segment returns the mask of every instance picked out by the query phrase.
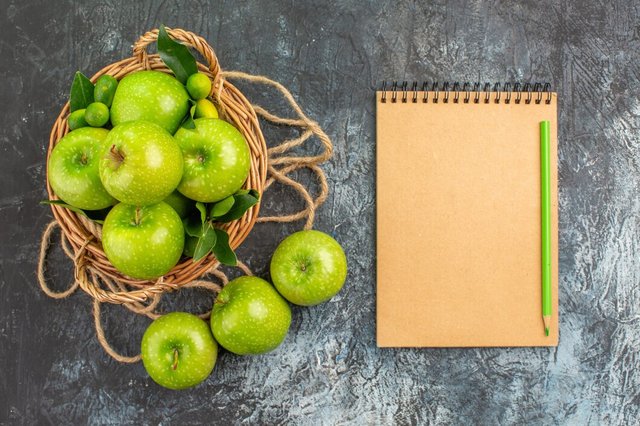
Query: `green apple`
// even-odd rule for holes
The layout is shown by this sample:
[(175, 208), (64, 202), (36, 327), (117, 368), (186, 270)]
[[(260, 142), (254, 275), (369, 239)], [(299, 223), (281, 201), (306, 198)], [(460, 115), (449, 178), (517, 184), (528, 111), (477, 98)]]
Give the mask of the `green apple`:
[(114, 126), (126, 122), (144, 120), (156, 123), (173, 135), (189, 110), (189, 96), (184, 86), (175, 78), (167, 74), (157, 71), (140, 71), (125, 76), (117, 86), (110, 109), (111, 121)]
[(211, 327), (214, 336), (221, 346), (233, 353), (241, 355), (250, 354), (261, 354), (275, 349), (285, 338), (291, 322), (291, 311), (289, 305), (268, 282), (257, 277), (249, 276), (244, 276), (235, 279), (227, 284), (218, 295), (215, 301), (211, 315)]
[(345, 254), (338, 242), (330, 236), (322, 232), (314, 230), (307, 230), (297, 232), (289, 236), (280, 243), (273, 254), (270, 266), (270, 275), (275, 286), (282, 296), (291, 302), (298, 305), (309, 306), (318, 304), (328, 300), (340, 291), (345, 281), (347, 273), (347, 262)]
[(184, 173), (177, 190), (192, 200), (204, 202), (214, 202), (219, 201), (233, 194), (242, 187), (247, 178), (250, 167), (250, 153), (245, 138), (234, 126), (220, 119), (207, 118), (195, 119), (195, 129), (180, 128), (174, 136), (182, 150), (184, 161)]
[(180, 216), (167, 204), (162, 202), (157, 204), (139, 207), (121, 203), (112, 208), (105, 219), (102, 231), (102, 243), (105, 254), (114, 267), (127, 276), (138, 279), (155, 279), (166, 274), (176, 265), (180, 258), (184, 247), (184, 230)]
[(193, 201), (187, 198), (176, 190), (167, 196), (163, 201), (171, 206), (182, 219), (183, 219), (188, 215), (195, 205)]
[(113, 205), (117, 202), (106, 190), (101, 182), (99, 174), (99, 166), (100, 158), (105, 146), (105, 141), (109, 132), (107, 129), (83, 127), (69, 133), (58, 142), (51, 153), (48, 163), (48, 178), (51, 186), (56, 195), (66, 203), (84, 210), (99, 210)]
[(167, 388), (177, 390), (192, 387), (204, 381), (211, 373), (217, 361), (218, 347), (206, 322), (195, 315), (183, 312), (172, 312), (153, 321), (144, 333), (141, 344), (141, 354), (144, 367), (152, 379), (158, 384)]
[(174, 138), (165, 130), (159, 126), (150, 122), (138, 121), (125, 123), (114, 127), (110, 132), (106, 140), (106, 146), (99, 165), (100, 177), (105, 188), (114, 197), (124, 203), (135, 205), (148, 205), (157, 203), (161, 201), (175, 190), (182, 177), (183, 169), (183, 160), (181, 151)]

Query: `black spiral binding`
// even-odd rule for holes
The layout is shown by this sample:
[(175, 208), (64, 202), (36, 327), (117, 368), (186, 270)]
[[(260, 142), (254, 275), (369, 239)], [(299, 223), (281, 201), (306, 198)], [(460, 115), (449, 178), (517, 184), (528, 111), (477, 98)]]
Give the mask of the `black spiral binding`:
[[(530, 104), (533, 100), (534, 104), (540, 104), (546, 96), (544, 104), (550, 104), (552, 99), (551, 84), (547, 82), (543, 83), (539, 82), (522, 84), (518, 82), (514, 83), (487, 83), (483, 85), (479, 82), (465, 82), (461, 85), (458, 81), (451, 83), (447, 81), (441, 83), (424, 81), (418, 91), (419, 81), (413, 81), (410, 88), (408, 81), (391, 81), (391, 88), (387, 91), (387, 81), (383, 81), (381, 91), (381, 102), (386, 104), (388, 95), (391, 103), (406, 102), (419, 103), (419, 92), (423, 92), (421, 103), (429, 103), (429, 94), (433, 93), (431, 103), (447, 103), (451, 102), (456, 103), (490, 103), (492, 96), (494, 103), (501, 103), (510, 104), (512, 100), (516, 104)], [(480, 98), (483, 91), (484, 97)]]

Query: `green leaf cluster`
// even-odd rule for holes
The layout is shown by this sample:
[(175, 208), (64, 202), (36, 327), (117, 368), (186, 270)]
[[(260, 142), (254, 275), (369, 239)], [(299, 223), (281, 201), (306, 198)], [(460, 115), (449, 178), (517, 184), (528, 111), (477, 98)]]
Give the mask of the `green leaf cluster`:
[(259, 202), (259, 193), (254, 190), (241, 190), (232, 195), (215, 203), (205, 204), (200, 202), (196, 203), (197, 212), (186, 218), (183, 222), (187, 238), (185, 246), (185, 255), (193, 257), (194, 262), (200, 260), (212, 252), (222, 264), (233, 266), (237, 265), (237, 258), (229, 243), (229, 237), (226, 231), (217, 227), (216, 224), (226, 223), (241, 218), (246, 211)]
[(157, 39), (158, 52), (162, 60), (173, 72), (176, 78), (184, 85), (190, 75), (197, 73), (197, 64), (194, 57), (186, 46), (172, 39), (168, 34), (163, 24), (159, 27), (158, 41)]

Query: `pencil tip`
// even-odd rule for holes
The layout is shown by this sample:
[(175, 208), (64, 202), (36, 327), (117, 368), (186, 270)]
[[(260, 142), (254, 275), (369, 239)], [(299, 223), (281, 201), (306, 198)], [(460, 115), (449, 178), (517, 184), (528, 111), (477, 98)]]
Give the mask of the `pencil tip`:
[(543, 322), (545, 334), (547, 336), (549, 336), (550, 332), (551, 320), (550, 315), (544, 315), (543, 318)]

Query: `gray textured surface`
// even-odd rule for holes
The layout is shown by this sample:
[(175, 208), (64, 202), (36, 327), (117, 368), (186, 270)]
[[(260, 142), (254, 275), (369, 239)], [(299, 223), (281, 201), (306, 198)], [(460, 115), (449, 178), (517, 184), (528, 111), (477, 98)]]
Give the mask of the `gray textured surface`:
[[(141, 2), (0, 0), (0, 182), (0, 423), (95, 423), (180, 424), (200, 422), (332, 424), (442, 423), (516, 424), (634, 424), (640, 420), (640, 320), (639, 199), (640, 165), (638, 161), (640, 30), (638, 1), (524, 2), (482, 1), (428, 2), (323, 1), (190, 3), (180, 7), (178, 1)], [(214, 45), (223, 67), (267, 75), (284, 83), (335, 141), (336, 158), (324, 168), (330, 177), (331, 197), (319, 213), (317, 228), (334, 234), (346, 249), (351, 268), (344, 292), (329, 303), (310, 309), (295, 308), (292, 330), (280, 349), (265, 356), (240, 358), (223, 352), (213, 375), (202, 386), (176, 394), (152, 384), (141, 365), (119, 365), (102, 352), (95, 338), (88, 298), (81, 293), (61, 302), (48, 299), (37, 287), (34, 270), (39, 235), (51, 213), (36, 203), (44, 197), (44, 158), (49, 129), (65, 99), (75, 69), (91, 73), (127, 54), (136, 36), (162, 22), (199, 32)], [(385, 79), (529, 80), (550, 81), (560, 94), (560, 347), (553, 349), (382, 350), (375, 347), (374, 118), (373, 82)], [(105, 309), (107, 335), (118, 349), (133, 354), (147, 322), (116, 306)], [(295, 226), (269, 225), (257, 228), (239, 252), (256, 272), (264, 275), (270, 251)], [(175, 296), (165, 308), (202, 309), (211, 301), (207, 295), (192, 292)], [(297, 202), (288, 191), (274, 190), (265, 200), (266, 212), (295, 207)], [(69, 264), (55, 252), (49, 270), (59, 289), (71, 279)], [(247, 93), (262, 104), (280, 108), (271, 94), (247, 87)], [(273, 139), (287, 131), (269, 128), (266, 135)]]

